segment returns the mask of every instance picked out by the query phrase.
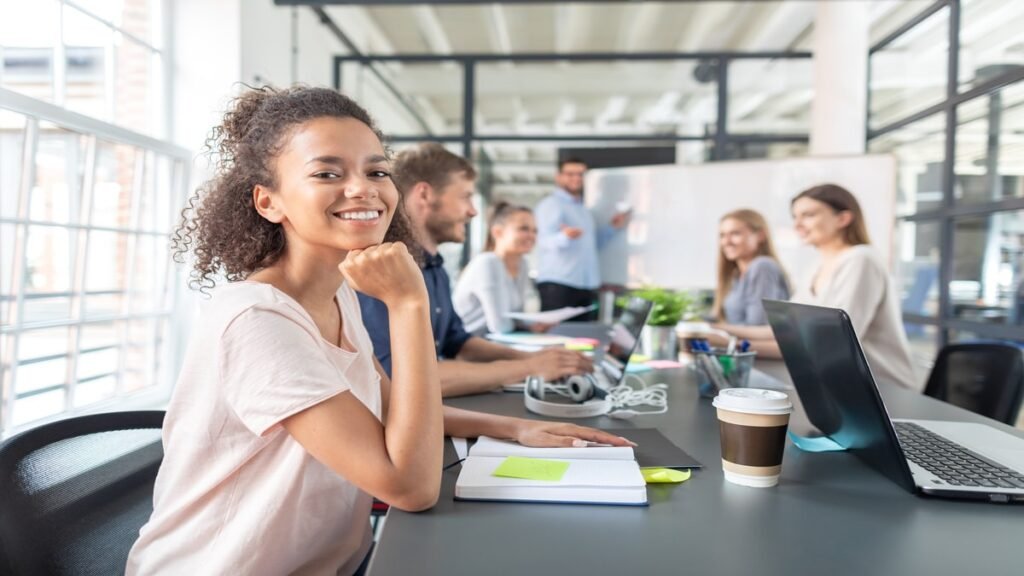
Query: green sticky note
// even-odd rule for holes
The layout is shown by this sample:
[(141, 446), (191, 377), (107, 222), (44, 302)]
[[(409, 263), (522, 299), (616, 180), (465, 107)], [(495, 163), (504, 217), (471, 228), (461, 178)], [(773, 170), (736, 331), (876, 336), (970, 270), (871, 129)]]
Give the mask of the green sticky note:
[(560, 481), (569, 466), (569, 462), (523, 457), (509, 456), (498, 466), (492, 474), (493, 476), (524, 479), (556, 482)]
[(685, 470), (678, 470), (666, 468), (642, 468), (641, 472), (647, 484), (656, 483), (680, 483), (688, 480), (691, 476), (691, 472), (689, 469)]

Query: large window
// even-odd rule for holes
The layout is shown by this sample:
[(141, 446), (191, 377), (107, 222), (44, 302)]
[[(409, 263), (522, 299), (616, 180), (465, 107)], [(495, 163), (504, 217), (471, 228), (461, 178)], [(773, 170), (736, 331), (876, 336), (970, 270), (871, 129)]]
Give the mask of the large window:
[(68, 413), (113, 406), (130, 398), (144, 402), (166, 396), (169, 390), (174, 351), (169, 333), (176, 288), (168, 252), (168, 236), (186, 187), (190, 154), (164, 141), (168, 117), (164, 97), (166, 60), (161, 48), (161, 3), (153, 0), (96, 0), (65, 3), (49, 0), (25, 3), (0, 0), (0, 155), (0, 430), (1, 434)]
[(163, 0), (91, 0), (67, 2), (54, 0), (0, 0), (0, 87), (8, 89), (155, 137), (166, 136), (165, 85), (169, 69), (163, 43)]
[(1024, 3), (1007, 0), (940, 0), (925, 8), (910, 24), (871, 48), (871, 65), (869, 150), (894, 153), (899, 163), (896, 281), (901, 291), (907, 333), (916, 349), (972, 339), (1024, 341), (1024, 152), (1019, 135), (1024, 132), (1024, 63), (1019, 52), (1021, 27), (1024, 23)]

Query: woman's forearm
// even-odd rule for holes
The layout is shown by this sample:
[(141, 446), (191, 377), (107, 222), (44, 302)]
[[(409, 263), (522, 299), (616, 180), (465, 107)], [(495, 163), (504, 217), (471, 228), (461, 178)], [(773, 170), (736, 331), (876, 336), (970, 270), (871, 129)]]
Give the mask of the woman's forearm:
[(512, 439), (518, 437), (518, 425), (521, 419), (471, 411), (445, 406), (444, 411), (444, 434), (455, 437), (472, 438), (480, 436), (487, 436), (505, 439)]
[(389, 308), (392, 350), (402, 350), (401, 354), (393, 354), (391, 388), (388, 411), (388, 424), (385, 430), (385, 440), (390, 459), (400, 468), (423, 470), (428, 474), (441, 467), (443, 432), (443, 419), (440, 383), (429, 315), (429, 303), (424, 300)]

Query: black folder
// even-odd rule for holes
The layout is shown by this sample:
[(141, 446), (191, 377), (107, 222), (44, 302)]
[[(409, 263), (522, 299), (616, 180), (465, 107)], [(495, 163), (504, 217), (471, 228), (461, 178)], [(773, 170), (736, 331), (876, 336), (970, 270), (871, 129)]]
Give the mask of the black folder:
[(605, 431), (628, 439), (638, 444), (633, 450), (640, 467), (659, 467), (684, 469), (699, 468), (703, 465), (654, 428), (624, 428), (622, 429), (606, 429)]

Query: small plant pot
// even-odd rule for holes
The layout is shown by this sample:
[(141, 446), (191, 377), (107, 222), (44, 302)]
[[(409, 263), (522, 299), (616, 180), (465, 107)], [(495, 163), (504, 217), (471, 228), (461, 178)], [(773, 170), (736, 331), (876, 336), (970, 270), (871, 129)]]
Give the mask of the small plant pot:
[(652, 359), (665, 360), (677, 360), (678, 356), (678, 341), (674, 326), (657, 326), (645, 325), (641, 334), (641, 346), (644, 354)]

